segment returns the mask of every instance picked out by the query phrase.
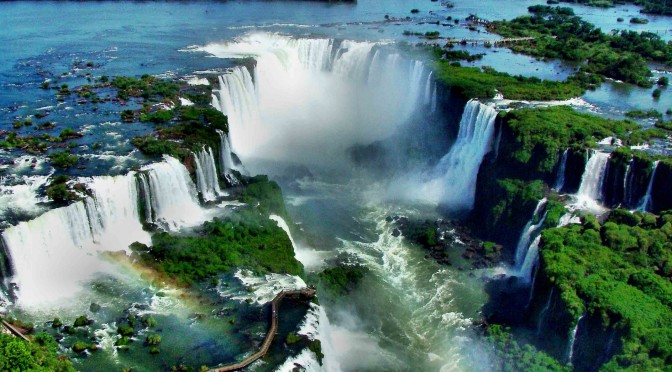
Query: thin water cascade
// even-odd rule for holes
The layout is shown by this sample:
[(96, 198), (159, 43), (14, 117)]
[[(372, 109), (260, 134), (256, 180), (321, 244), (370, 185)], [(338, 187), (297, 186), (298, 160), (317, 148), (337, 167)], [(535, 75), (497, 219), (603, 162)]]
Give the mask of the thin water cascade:
[(569, 150), (568, 149), (564, 150), (564, 151), (560, 160), (560, 164), (556, 178), (556, 181), (554, 187), (553, 187), (556, 191), (561, 192), (564, 186), (565, 181), (566, 165)]
[(632, 168), (634, 160), (632, 158), (626, 167), (623, 183), (623, 204), (627, 206), (630, 205), (630, 197), (629, 192), (631, 189), (631, 185), (633, 176)]
[(205, 202), (213, 201), (224, 194), (221, 191), (213, 154), (211, 148), (205, 146), (193, 157), (196, 165), (196, 174), (198, 189), (202, 197)]
[[(547, 198), (542, 198), (536, 206), (532, 216), (523, 229), (516, 248), (514, 264), (519, 271), (525, 259), (525, 253), (528, 249), (533, 234), (539, 231), (545, 220), (545, 215), (539, 219), (539, 214), (547, 203)], [(537, 224), (533, 223), (538, 220)]]
[(12, 280), (17, 286), (17, 305), (29, 307), (40, 307), (59, 302), (69, 296), (74, 296), (82, 290), (81, 283), (92, 277), (95, 273), (112, 271), (107, 264), (99, 258), (98, 252), (126, 250), (135, 240), (150, 245), (150, 235), (143, 230), (138, 211), (138, 192), (134, 172), (123, 176), (112, 177), (108, 176), (92, 178), (88, 185), (93, 195), (65, 207), (53, 209), (30, 221), (20, 223), (3, 231), (2, 238), (12, 260), (13, 275)]
[(433, 179), (418, 189), (420, 199), (425, 198), (441, 203), (450, 208), (456, 210), (473, 208), (478, 170), (485, 155), (490, 151), (494, 132), (494, 123), (498, 112), (491, 106), (483, 104), (476, 100), (470, 100), (466, 105), (460, 123), (457, 139), (449, 151), (439, 162), (432, 172)]
[(585, 316), (584, 312), (578, 319), (571, 333), (570, 332), (570, 337), (568, 347), (568, 352), (567, 363), (571, 365), (573, 360), (575, 346), (576, 338), (579, 328), (579, 326), (582, 320)]
[(539, 316), (537, 324), (537, 335), (541, 335), (541, 330), (543, 325), (543, 321), (544, 321), (548, 311), (549, 311), (552, 301), (554, 291), (554, 287), (551, 287), (551, 290), (550, 290), (548, 299), (544, 307), (540, 313), (539, 312)]
[(494, 146), (493, 145), (493, 149), (494, 153), (493, 162), (497, 159), (499, 154), (499, 150), (501, 143), (503, 128), (502, 129), (500, 124), (500, 128), (498, 132), (497, 130), (497, 134)]
[(177, 231), (184, 227), (194, 226), (207, 219), (207, 214), (199, 204), (196, 189), (185, 166), (176, 159), (169, 156), (164, 156), (164, 161), (146, 166), (142, 169), (148, 173), (151, 205), (154, 212), (154, 222), (166, 230)]
[(610, 154), (598, 151), (594, 151), (588, 160), (583, 174), (580, 187), (576, 195), (581, 206), (591, 209), (599, 209), (600, 207), (598, 203), (602, 200), (602, 188), (605, 172)]
[(237, 178), (232, 172), (235, 168), (234, 162), (233, 162), (231, 146), (229, 138), (222, 130), (216, 130), (220, 137), (220, 168), (221, 174), (227, 181), (229, 185), (234, 186), (240, 184), (240, 182)]
[(538, 261), (539, 257), (539, 247), (541, 240), (541, 235), (538, 235), (532, 242), (529, 247), (519, 271), (518, 276), (522, 278), (529, 283), (532, 279), (532, 272)]
[(642, 199), (637, 209), (641, 211), (650, 211), (652, 207), (652, 202), (651, 195), (656, 174), (659, 162), (660, 161), (655, 161), (652, 166), (652, 170), (647, 189), (645, 196)]
[(141, 172), (138, 176), (140, 181), (141, 186), (141, 190), (143, 194), (144, 204), (145, 222), (149, 224), (153, 224), (153, 222), (150, 191), (149, 187), (149, 183), (147, 175)]

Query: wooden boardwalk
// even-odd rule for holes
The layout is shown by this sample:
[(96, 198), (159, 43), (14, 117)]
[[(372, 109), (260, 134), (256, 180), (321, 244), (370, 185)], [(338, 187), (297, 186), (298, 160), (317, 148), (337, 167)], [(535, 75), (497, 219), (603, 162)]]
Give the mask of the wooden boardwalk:
[(217, 367), (209, 370), (209, 372), (223, 372), (240, 370), (248, 366), (257, 360), (265, 356), (268, 351), (275, 336), (278, 330), (278, 305), (286, 296), (302, 296), (310, 298), (314, 297), (316, 293), (316, 289), (308, 287), (301, 290), (283, 291), (278, 294), (273, 300), (271, 304), (271, 325), (259, 351), (240, 362), (220, 367)]
[(16, 337), (22, 338), (24, 340), (28, 342), (32, 342), (27, 337), (16, 328), (9, 323), (3, 318), (1, 322), (2, 326), (2, 328), (6, 329), (9, 333)]

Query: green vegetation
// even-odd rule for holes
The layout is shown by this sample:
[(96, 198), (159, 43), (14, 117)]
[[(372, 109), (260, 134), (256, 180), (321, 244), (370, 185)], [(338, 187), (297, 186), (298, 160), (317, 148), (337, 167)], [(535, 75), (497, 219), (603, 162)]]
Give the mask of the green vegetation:
[(240, 197), (240, 201), (251, 205), (258, 205), (257, 208), (264, 214), (276, 214), (281, 216), (287, 221), (289, 221), (280, 186), (275, 181), (269, 181), (268, 177), (264, 175), (259, 175), (246, 180), (246, 186), (242, 191)]
[(272, 272), (296, 275), (303, 275), (303, 268), (295, 258), (293, 248), (285, 232), (266, 216), (253, 209), (245, 209), (225, 219), (217, 219), (206, 223), (198, 234), (193, 236), (173, 236), (167, 233), (160, 233), (153, 236), (151, 249), (139, 254), (141, 261), (182, 285), (189, 285), (201, 282), (218, 274), (228, 272), (236, 268), (246, 268), (260, 274)]
[(505, 221), (524, 221), (530, 217), (518, 215), (516, 211), (533, 209), (544, 194), (544, 185), (542, 181), (537, 180), (529, 183), (518, 179), (502, 179), (497, 181), (497, 189), (492, 191), (494, 196), (495, 194), (498, 201), (493, 207), (485, 224), (488, 226), (495, 226), (500, 224)]
[(531, 162), (538, 171), (551, 172), (558, 160), (559, 154), (565, 149), (571, 147), (594, 147), (597, 140), (611, 136), (624, 137), (627, 132), (639, 128), (634, 122), (610, 120), (587, 114), (579, 113), (566, 106), (557, 106), (555, 107), (514, 110), (501, 115), (505, 125), (511, 130), (516, 141), (514, 148), (508, 149), (505, 153), (508, 159), (520, 163), (527, 164)]
[(34, 338), (34, 342), (30, 343), (18, 338), (4, 334), (0, 334), (0, 370), (5, 371), (74, 371), (71, 362), (66, 358), (57, 356), (56, 352), (58, 347), (57, 343), (47, 334), (41, 333)]
[[(156, 110), (158, 111), (147, 113), (140, 113), (140, 122), (151, 122), (157, 124), (161, 124), (167, 122), (173, 118), (173, 112), (169, 110)], [(126, 118), (129, 116), (126, 114)], [(124, 119), (124, 117), (121, 118)]]
[(630, 19), (630, 23), (635, 24), (648, 24), (649, 22), (649, 20), (645, 18), (638, 17), (634, 17)]
[(228, 124), (227, 117), (213, 108), (205, 107), (190, 106), (180, 108), (173, 111), (158, 111), (166, 115), (170, 115), (169, 121), (176, 114), (180, 120), (177, 125), (158, 128), (154, 134), (133, 138), (132, 143), (144, 154), (150, 156), (160, 156), (164, 154), (183, 160), (193, 151), (199, 151), (203, 145), (208, 145), (214, 150), (219, 148), (220, 142), (217, 130), (228, 132)]
[(164, 99), (176, 100), (179, 92), (179, 85), (174, 82), (161, 80), (149, 75), (143, 75), (140, 79), (129, 77), (115, 77), (109, 84), (117, 89), (117, 97), (127, 101), (130, 97), (141, 98), (148, 101), (160, 101)]
[(345, 296), (351, 292), (358, 286), (368, 273), (368, 269), (366, 267), (359, 265), (349, 265), (343, 264), (338, 266), (326, 269), (318, 274), (318, 280), (321, 288), (323, 288), (335, 297)]
[(662, 118), (662, 113), (661, 113), (654, 109), (652, 109), (647, 111), (639, 110), (634, 110), (630, 111), (625, 114), (626, 117), (639, 119), (654, 118)]
[(553, 7), (538, 5), (527, 8), (533, 15), (520, 17), (507, 21), (492, 22), (489, 30), (506, 37), (534, 37), (534, 40), (512, 44), (511, 49), (517, 52), (543, 58), (557, 58), (581, 64), (580, 71), (572, 78), (583, 82), (600, 81), (604, 76), (649, 88), (654, 84), (650, 79), (652, 74), (646, 63), (655, 62), (672, 65), (672, 43), (667, 43), (656, 34), (648, 32), (621, 31), (612, 35), (603, 33), (600, 29), (574, 15), (572, 8)]
[(570, 3), (575, 3), (598, 7), (611, 7), (617, 4), (628, 3), (637, 5), (642, 7), (641, 12), (651, 14), (672, 15), (672, 4), (666, 1), (654, 0), (558, 0), (560, 1)]
[(60, 203), (66, 203), (71, 201), (75, 201), (79, 199), (78, 195), (69, 189), (67, 182), (69, 181), (69, 177), (64, 175), (59, 175), (53, 179), (49, 185), (46, 190), (47, 196), (54, 201)]
[(485, 330), (486, 338), (493, 346), (498, 359), (496, 363), (497, 370), (506, 371), (571, 371), (570, 367), (561, 365), (558, 361), (545, 353), (537, 350), (533, 346), (526, 344), (521, 347), (513, 338), (508, 327), (503, 327), (499, 325), (491, 325)]
[(493, 98), (498, 91), (507, 98), (514, 99), (547, 100), (561, 100), (579, 96), (583, 94), (585, 90), (580, 83), (574, 81), (560, 82), (541, 80), (534, 77), (512, 76), (506, 73), (498, 72), (491, 68), (485, 67), (481, 69), (473, 67), (461, 67), (459, 63), (440, 60), (435, 67), (438, 72), (438, 79), (443, 83), (451, 87), (466, 98)]
[(145, 345), (148, 346), (156, 346), (160, 344), (161, 342), (161, 335), (151, 334), (149, 336), (148, 334), (145, 340)]
[(89, 325), (90, 323), (89, 319), (84, 315), (82, 315), (76, 319), (73, 325), (75, 327), (81, 327)]
[(56, 167), (63, 168), (69, 168), (74, 166), (79, 162), (79, 158), (76, 154), (71, 154), (67, 151), (61, 151), (57, 152), (49, 154), (49, 160), (52, 165)]
[(543, 273), (561, 292), (562, 301), (572, 316), (577, 317), (585, 312), (600, 316), (604, 326), (623, 330), (623, 349), (604, 368), (608, 370), (665, 370), (672, 358), (672, 283), (672, 214), (668, 213), (658, 216), (640, 212), (634, 213), (624, 210), (615, 210), (603, 224), (598, 223), (593, 216), (585, 216), (583, 224), (545, 230), (542, 235), (541, 260)]

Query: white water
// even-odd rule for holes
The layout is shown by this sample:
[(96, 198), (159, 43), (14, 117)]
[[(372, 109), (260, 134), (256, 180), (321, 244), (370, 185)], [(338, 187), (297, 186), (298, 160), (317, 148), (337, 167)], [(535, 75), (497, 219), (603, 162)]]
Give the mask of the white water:
[(185, 166), (176, 159), (169, 156), (164, 156), (164, 161), (146, 166), (141, 169), (147, 173), (149, 180), (150, 198), (152, 209), (154, 213), (154, 222), (166, 230), (179, 230), (184, 227), (194, 226), (208, 219), (208, 214), (199, 204), (196, 189)]
[(538, 203), (531, 218), (524, 227), (520, 237), (516, 248), (514, 264), (519, 272), (525, 259), (526, 253), (528, 250), (533, 233), (536, 233), (545, 221), (545, 214), (535, 225), (534, 222), (538, 217), (540, 212), (547, 202), (547, 198), (542, 198)]
[(38, 189), (46, 184), (50, 176), (27, 176), (21, 178), (20, 183), (11, 185), (4, 184), (5, 178), (0, 176), (0, 182), (4, 185), (0, 185), (0, 228), (4, 227), (4, 223), (9, 214), (18, 214), (32, 216), (36, 215), (43, 211), (43, 207), (39, 203), (47, 201), (47, 198), (40, 197), (38, 193)]
[(652, 205), (651, 194), (659, 161), (655, 161), (652, 166), (652, 170), (646, 193), (639, 204), (637, 209), (641, 211), (647, 211), (651, 210)]
[(308, 248), (302, 246), (296, 243), (286, 222), (283, 218), (277, 215), (270, 215), (269, 218), (277, 223), (277, 225), (285, 231), (292, 244), (297, 260), (302, 263), (305, 269), (311, 271), (318, 269), (324, 265), (324, 259), (327, 253), (328, 252), (321, 252)]
[(198, 189), (202, 198), (206, 202), (213, 201), (224, 194), (221, 191), (215, 163), (211, 148), (204, 146), (194, 157), (196, 169), (196, 174)]
[(581, 320), (585, 317), (585, 313), (578, 318), (578, 319), (571, 333), (570, 332), (570, 337), (568, 345), (568, 354), (567, 363), (571, 365), (574, 353), (574, 351), (576, 338)]
[(557, 175), (555, 184), (553, 188), (557, 191), (560, 192), (564, 186), (565, 181), (566, 165), (568, 154), (569, 149), (566, 149), (563, 153), (561, 158), (560, 160), (560, 164)]
[(519, 271), (519, 276), (528, 282), (532, 281), (532, 272), (534, 267), (538, 261), (539, 257), (539, 246), (541, 239), (541, 235), (538, 235), (532, 242), (529, 247), (524, 260), (521, 267)]
[(146, 174), (140, 173), (138, 177), (140, 181), (144, 200), (145, 222), (149, 223), (153, 223), (152, 209), (151, 204), (151, 198), (148, 178)]
[(83, 288), (82, 283), (91, 278), (97, 272), (113, 272), (106, 262), (100, 259), (98, 252), (126, 250), (131, 243), (138, 241), (146, 244), (150, 243), (149, 234), (142, 230), (137, 208), (138, 202), (135, 174), (132, 172), (125, 176), (111, 177), (94, 177), (88, 185), (94, 196), (65, 207), (53, 209), (30, 221), (21, 223), (6, 230), (2, 236), (11, 257), (14, 273), (12, 281), (18, 285), (18, 306), (37, 309), (63, 302), (67, 298), (75, 297)]
[(540, 311), (539, 318), (537, 324), (537, 335), (541, 335), (541, 330), (546, 314), (548, 311), (550, 307), (552, 301), (554, 289), (556, 287), (551, 287), (551, 290), (550, 290), (548, 299), (544, 307), (541, 312)]
[(631, 160), (626, 167), (623, 183), (623, 204), (627, 206), (630, 205), (630, 199), (629, 190), (631, 189), (632, 175), (632, 169), (633, 161), (635, 160)]
[[(417, 251), (406, 244), (403, 237), (396, 237), (392, 235), (393, 224), (385, 222), (384, 218), (389, 212), (373, 210), (370, 220), (377, 221), (376, 230), (379, 234), (378, 239), (371, 243), (352, 241), (343, 241), (344, 251), (358, 256), (362, 261), (381, 282), (374, 298), (388, 297), (392, 303), (387, 303), (383, 312), (394, 328), (400, 326), (401, 342), (404, 350), (413, 350), (422, 366), (435, 370), (457, 370), (474, 369), (488, 353), (475, 356), (470, 351), (474, 346), (469, 334), (471, 319), (457, 310), (454, 303), (460, 295), (473, 295), (469, 286), (451, 270), (441, 268), (430, 260), (425, 260), (423, 251)], [(400, 370), (413, 369), (395, 358), (393, 352), (380, 349), (376, 363), (393, 363), (391, 369)], [(346, 353), (339, 361), (350, 365), (352, 370), (356, 370), (357, 362), (348, 358)], [(362, 360), (372, 360), (373, 356), (361, 357)], [(340, 349), (346, 347), (347, 343), (344, 339)], [(378, 364), (378, 369), (386, 369)], [(355, 327), (344, 327), (351, 330)]]
[(220, 170), (221, 174), (228, 182), (230, 186), (238, 185), (240, 182), (236, 177), (231, 171), (236, 169), (233, 160), (232, 155), (231, 144), (228, 136), (221, 130), (216, 130), (220, 137)]
[(576, 195), (578, 201), (576, 205), (580, 208), (585, 209), (598, 211), (603, 210), (599, 203), (602, 199), (602, 187), (604, 176), (610, 154), (598, 151), (594, 151), (588, 160), (582, 178), (580, 187)]
[[(233, 299), (241, 301), (251, 301), (259, 305), (263, 305), (270, 302), (283, 290), (297, 290), (306, 288), (306, 283), (299, 277), (286, 274), (275, 274), (277, 273), (268, 274), (262, 277), (255, 276), (247, 271), (239, 270), (233, 275), (247, 287), (253, 291), (248, 293), (232, 296)], [(226, 295), (225, 290), (221, 294)]]
[(405, 175), (402, 179), (396, 180), (390, 188), (390, 194), (417, 200), (424, 200), (434, 203), (440, 203), (454, 210), (470, 209), (473, 207), (478, 171), (483, 158), (490, 150), (494, 132), (494, 123), (498, 112), (491, 106), (483, 104), (476, 100), (470, 100), (466, 105), (459, 126), (459, 131), (457, 139), (448, 152), (428, 175), (418, 176), (427, 180), (422, 184), (418, 186), (414, 178)]
[(267, 33), (255, 33), (239, 38), (235, 43), (211, 44), (193, 49), (204, 51), (221, 58), (237, 58), (254, 57), (257, 63), (253, 71), (241, 66), (232, 69), (220, 78), (220, 89), (214, 93), (218, 99), (212, 103), (229, 116), (231, 141), (237, 154), (243, 158), (252, 157), (333, 165), (347, 160), (346, 150), (353, 144), (368, 143), (389, 137), (401, 125), (407, 122), (423, 99), (427, 89), (428, 73), (421, 62), (408, 60), (376, 43), (348, 41), (337, 43), (328, 39), (298, 39)]

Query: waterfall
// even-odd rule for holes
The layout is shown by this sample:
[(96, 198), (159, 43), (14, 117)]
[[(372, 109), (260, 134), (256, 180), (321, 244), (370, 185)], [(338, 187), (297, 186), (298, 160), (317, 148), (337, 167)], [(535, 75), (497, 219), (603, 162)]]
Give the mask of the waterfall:
[[(223, 114), (227, 115), (229, 126), (238, 128), (255, 123), (259, 120), (258, 113), (259, 113), (257, 96), (252, 78), (247, 68), (243, 66), (235, 66), (230, 73), (219, 76), (219, 81), (220, 89), (213, 92), (219, 97), (216, 108), (220, 109)], [(213, 102), (213, 106), (217, 102)]]
[(522, 278), (528, 282), (530, 282), (532, 278), (532, 272), (534, 267), (538, 261), (539, 255), (539, 245), (541, 241), (541, 235), (538, 235), (532, 242), (529, 247), (525, 256), (525, 258), (520, 268), (518, 276)]
[(429, 72), (421, 61), (406, 58), (384, 44), (346, 40), (338, 41), (327, 39), (296, 39), (276, 34), (252, 33), (241, 37), (230, 43), (214, 43), (192, 49), (206, 52), (220, 58), (255, 58), (256, 65), (234, 67), (221, 76), (212, 104), (229, 117), (229, 137), (235, 153), (243, 159), (250, 158), (319, 163), (327, 162), (331, 166), (337, 161), (349, 161), (347, 150), (351, 144), (370, 143), (388, 138), (398, 128), (407, 122), (429, 96), (429, 105), (435, 105), (431, 82), (427, 85)]
[(436, 112), (437, 108), (437, 84), (434, 84), (434, 88), (431, 100), (431, 111), (432, 113)]
[(424, 195), (440, 194), (435, 199), (452, 209), (469, 209), (473, 208), (478, 171), (484, 156), (489, 151), (494, 133), (494, 124), (497, 112), (493, 107), (483, 104), (476, 100), (470, 100), (466, 106), (460, 122), (458, 137), (448, 153), (440, 161), (433, 171), (436, 178), (423, 186), (420, 191)]
[(185, 166), (176, 159), (169, 156), (164, 156), (164, 161), (146, 166), (142, 169), (148, 173), (151, 205), (154, 212), (154, 222), (167, 230), (178, 230), (184, 227), (197, 225), (207, 219), (207, 215), (198, 202), (196, 189)]
[(144, 205), (145, 217), (145, 222), (150, 224), (153, 223), (152, 213), (151, 200), (149, 185), (148, 179), (146, 174), (140, 173), (139, 176), (145, 207)]
[(204, 146), (194, 157), (196, 168), (197, 185), (202, 198), (206, 202), (216, 200), (222, 193), (219, 186), (219, 180), (211, 148)]
[(227, 181), (231, 186), (237, 185), (241, 182), (237, 178), (231, 171), (235, 169), (235, 166), (233, 161), (232, 154), (229, 137), (222, 130), (216, 130), (220, 137), (220, 170), (222, 175)]
[(561, 158), (556, 180), (554, 187), (553, 187), (556, 191), (561, 192), (565, 182), (566, 164), (569, 150), (567, 148), (563, 153)]
[(602, 201), (602, 186), (605, 172), (608, 162), (609, 154), (597, 151), (594, 151), (587, 162), (581, 182), (580, 187), (576, 195), (580, 203), (589, 208), (598, 207), (598, 201)]
[(14, 276), (11, 280), (18, 286), (17, 295), (17, 305), (31, 307), (41, 307), (47, 304), (59, 302), (65, 297), (74, 295), (82, 289), (81, 283), (99, 272), (112, 272), (107, 264), (99, 258), (97, 252), (125, 250), (135, 240), (150, 245), (150, 235), (142, 230), (138, 210), (138, 192), (134, 172), (122, 176), (112, 177), (108, 176), (91, 178), (88, 187), (93, 195), (65, 207), (53, 209), (30, 221), (20, 223), (3, 231), (2, 238), (11, 257)]
[(552, 301), (554, 291), (554, 287), (552, 287), (549, 293), (549, 296), (547, 301), (544, 307), (540, 313), (539, 312), (539, 316), (537, 324), (537, 335), (540, 335), (544, 320), (548, 311), (550, 308)]
[(431, 91), (432, 85), (432, 81), (431, 79), (433, 74), (433, 70), (428, 74), (427, 79), (425, 84), (424, 103), (426, 105), (431, 105), (432, 98), (431, 94), (432, 90)]
[(531, 218), (524, 227), (518, 242), (515, 253), (515, 258), (514, 263), (516, 268), (520, 269), (525, 257), (525, 252), (529, 246), (533, 233), (538, 232), (545, 220), (545, 215), (539, 220), (537, 224), (533, 224), (537, 220), (541, 211), (547, 202), (547, 198), (542, 198), (538, 203)]
[(568, 354), (567, 363), (571, 365), (574, 353), (575, 344), (576, 338), (581, 320), (585, 317), (585, 314), (582, 314), (578, 319), (571, 333), (570, 332), (570, 337), (568, 347)]
[(645, 196), (642, 199), (637, 209), (641, 211), (650, 211), (652, 207), (652, 203), (651, 196), (652, 190), (659, 161), (655, 161), (652, 166), (652, 170)]
[(629, 192), (631, 192), (631, 185), (633, 181), (633, 174), (632, 170), (634, 159), (631, 160), (626, 167), (623, 183), (623, 204), (627, 206), (631, 204), (631, 198)]
[(500, 124), (500, 128), (497, 134), (493, 150), (494, 152), (493, 162), (498, 158), (502, 135), (503, 129), (503, 128)]

